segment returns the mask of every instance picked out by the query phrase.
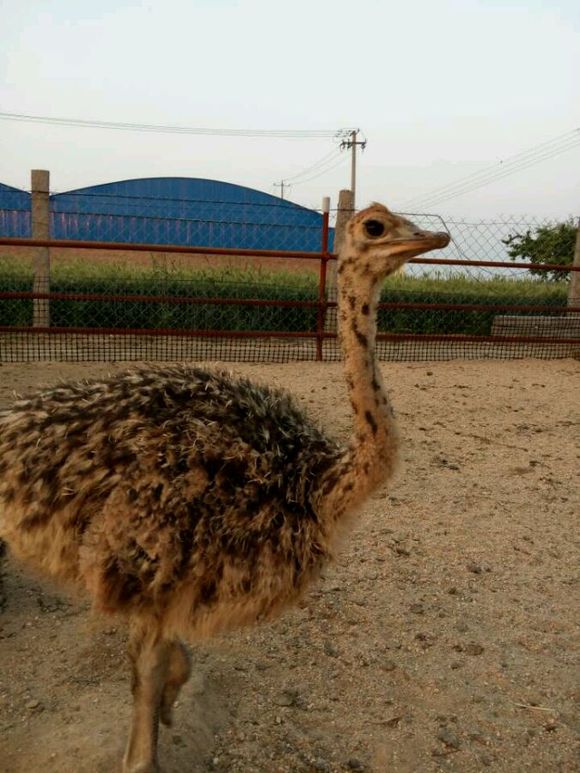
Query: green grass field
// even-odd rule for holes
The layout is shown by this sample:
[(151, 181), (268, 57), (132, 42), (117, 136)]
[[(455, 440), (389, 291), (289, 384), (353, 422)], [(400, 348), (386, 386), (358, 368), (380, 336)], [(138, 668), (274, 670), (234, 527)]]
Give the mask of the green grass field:
[[(246, 299), (278, 301), (316, 301), (318, 296), (318, 277), (312, 272), (302, 273), (266, 270), (216, 269), (183, 269), (105, 264), (97, 266), (80, 262), (54, 266), (51, 277), (51, 292), (153, 296), (162, 295), (178, 298)], [(317, 308), (284, 306), (257, 306), (150, 302), (144, 301), (56, 300), (51, 302), (51, 322), (55, 327), (172, 328), (256, 331), (312, 331), (316, 329)], [(381, 297), (383, 303), (421, 303), (532, 306), (534, 311), (521, 310), (522, 314), (547, 314), (552, 307), (566, 305), (567, 285), (531, 279), (449, 277), (432, 275), (428, 277), (397, 277), (386, 280)], [(379, 331), (389, 332), (488, 334), (497, 311), (398, 308), (379, 311)], [(5, 291), (30, 291), (32, 287), (32, 270), (5, 260), (0, 265), (0, 290)], [(25, 326), (31, 324), (32, 301), (23, 299), (7, 300), (0, 302), (0, 325)]]

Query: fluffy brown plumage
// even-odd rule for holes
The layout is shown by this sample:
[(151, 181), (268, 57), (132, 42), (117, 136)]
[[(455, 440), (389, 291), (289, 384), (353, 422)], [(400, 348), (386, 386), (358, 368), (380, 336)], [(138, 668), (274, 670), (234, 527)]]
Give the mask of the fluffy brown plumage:
[(0, 415), (0, 534), (18, 556), (52, 575), (86, 589), (101, 610), (124, 614), (130, 623), (129, 654), (132, 666), (134, 703), (131, 732), (123, 764), (124, 773), (156, 772), (158, 719), (169, 725), (173, 701), (189, 675), (189, 658), (177, 635), (199, 636), (272, 616), (299, 596), (331, 554), (339, 532), (368, 495), (393, 473), (398, 447), (396, 428), (375, 356), (376, 314), (381, 283), (410, 257), (447, 244), (448, 235), (427, 233), (378, 204), (351, 218), (339, 259), (339, 317), (347, 386), (353, 410), (354, 430), (350, 444), (343, 448), (324, 435), (287, 394), (221, 373), (188, 366), (138, 368), (102, 381), (57, 386), (21, 402)]
[[(328, 535), (315, 510), (313, 499), (322, 476), (337, 459), (340, 450), (305, 415), (289, 394), (220, 373), (186, 365), (134, 369), (102, 381), (62, 385), (20, 402), (0, 418), (0, 500), (11, 513), (2, 530), (15, 553), (58, 577), (85, 586), (101, 609), (113, 612), (151, 613), (169, 620), (175, 607), (179, 618), (170, 624), (189, 633), (204, 633), (227, 622), (229, 626), (270, 614), (278, 606), (295, 596), (328, 555)], [(248, 601), (233, 609), (244, 596)]]

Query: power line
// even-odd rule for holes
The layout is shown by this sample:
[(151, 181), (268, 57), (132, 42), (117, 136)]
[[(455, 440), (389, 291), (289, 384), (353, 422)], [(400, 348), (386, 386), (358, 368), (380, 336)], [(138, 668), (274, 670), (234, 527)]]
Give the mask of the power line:
[(504, 172), (498, 174), (493, 177), (473, 185), (451, 193), (432, 202), (428, 205), (437, 204), (468, 193), (511, 175), (529, 168), (552, 158), (556, 156), (580, 146), (580, 141), (571, 144), (566, 147), (557, 150), (553, 152), (534, 159), (525, 164), (521, 164), (516, 167), (512, 167)]
[[(336, 166), (333, 162), (342, 155), (340, 148), (335, 148), (311, 165), (291, 176), (284, 178), (278, 183), (273, 183), (274, 186), (281, 189), (281, 198), (284, 199), (284, 192), (285, 188), (290, 188), (295, 185), (299, 185), (321, 176), (332, 169)], [(312, 172), (316, 173), (305, 179), (300, 179)]]
[(416, 198), (406, 204), (411, 203), (415, 206), (423, 206), (452, 198), (471, 191), (522, 170), (574, 148), (580, 143), (576, 140), (572, 140), (528, 157), (516, 158), (510, 162), (503, 162), (499, 165), (483, 170), (475, 175), (471, 175), (434, 191), (428, 195)]
[(216, 136), (263, 137), (301, 139), (335, 137), (340, 130), (334, 129), (222, 129), (211, 128), (122, 122), (90, 120), (44, 116), (28, 115), (4, 112), (0, 112), (0, 120), (47, 124), (69, 127), (110, 129), (115, 130), (157, 133)]
[(507, 167), (501, 167), (492, 173), (482, 177), (455, 186), (446, 191), (442, 191), (441, 194), (432, 196), (419, 202), (420, 205), (435, 203), (459, 196), (513, 174), (550, 159), (579, 145), (580, 142), (572, 142), (554, 149), (550, 152), (540, 154)]
[(469, 175), (456, 181), (434, 189), (426, 194), (414, 198), (409, 201), (424, 200), (443, 193), (450, 189), (468, 182), (474, 178), (487, 175), (496, 171), (500, 165), (504, 168), (514, 163), (525, 160), (526, 156), (531, 156), (545, 149), (547, 150), (549, 145), (553, 145), (574, 137), (578, 130), (573, 130), (564, 134), (507, 158), (507, 159), (499, 162)]
[(320, 166), (330, 162), (341, 155), (341, 150), (335, 148), (326, 154), (320, 159), (313, 164), (309, 166), (297, 173), (283, 179), (287, 182), (293, 181), (318, 169)]
[(331, 171), (341, 165), (347, 160), (348, 156), (346, 155), (340, 154), (340, 157), (337, 162), (323, 169), (317, 173), (311, 176), (304, 180), (301, 180), (298, 182), (293, 183), (293, 185), (301, 185), (305, 183), (309, 182)]
[(494, 182), (543, 162), (574, 148), (580, 146), (580, 137), (579, 140), (554, 149), (550, 152), (534, 156), (517, 164), (510, 165), (509, 168), (500, 168), (496, 173), (477, 180), (473, 180), (469, 183), (446, 192), (441, 195), (419, 202), (419, 206), (431, 206), (471, 192)]
[(435, 189), (421, 196), (417, 196), (405, 202), (404, 206), (412, 205), (417, 207), (431, 206), (472, 191), (541, 162), (572, 149), (580, 144), (580, 129), (575, 129), (531, 148), (514, 155), (505, 160), (477, 172)]
[[(45, 124), (68, 127), (85, 128), (94, 128), (152, 133), (166, 133), (190, 135), (217, 136), (264, 137), (290, 139), (340, 138), (351, 131), (347, 129), (320, 130), (308, 129), (301, 130), (295, 129), (216, 129), (200, 127), (192, 127), (90, 120), (19, 114), (4, 112), (0, 112), (0, 120)], [(287, 183), (300, 184), (316, 178), (339, 165), (337, 164), (328, 165), (341, 156), (340, 150), (333, 149), (312, 165), (289, 177), (282, 180), (285, 188)], [(317, 173), (303, 181), (299, 179), (315, 171)]]

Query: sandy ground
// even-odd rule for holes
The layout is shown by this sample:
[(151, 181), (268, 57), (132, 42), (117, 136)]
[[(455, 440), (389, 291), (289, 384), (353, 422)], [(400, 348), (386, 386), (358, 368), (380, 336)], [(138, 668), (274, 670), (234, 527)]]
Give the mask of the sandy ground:
[[(217, 639), (194, 649), (195, 674), (179, 700), (174, 727), (161, 733), (161, 757), (164, 773), (223, 771), (274, 773), (351, 771), (552, 771), (578, 771), (578, 601), (579, 425), (578, 394), (580, 363), (571, 360), (523, 362), (460, 362), (383, 365), (404, 437), (404, 463), (394, 486), (370, 500), (340, 559), (304, 603), (276, 623)], [(94, 621), (83, 602), (71, 600), (8, 561), (4, 566), (5, 606), (0, 615), (0, 772), (5, 773), (111, 773), (118, 769), (130, 708), (123, 628), (114, 620)], [(349, 430), (349, 413), (339, 365), (303, 363), (296, 365), (239, 365), (234, 370), (293, 389), (322, 424), (345, 439)], [(0, 366), (0, 405), (8, 404), (13, 391), (26, 392), (40, 383), (107, 372), (112, 366), (53, 364)]]

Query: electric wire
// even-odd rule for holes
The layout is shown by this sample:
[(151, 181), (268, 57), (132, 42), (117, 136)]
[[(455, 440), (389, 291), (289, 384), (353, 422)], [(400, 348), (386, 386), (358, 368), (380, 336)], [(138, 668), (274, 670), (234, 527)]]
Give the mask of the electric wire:
[(522, 160), (518, 163), (494, 169), (492, 173), (488, 172), (485, 176), (459, 182), (437, 194), (412, 200), (412, 205), (416, 207), (422, 207), (448, 200), (480, 188), (518, 172), (555, 157), (578, 146), (580, 142), (573, 142), (551, 150), (552, 151)]
[(332, 161), (343, 153), (339, 150), (335, 148), (326, 154), (319, 160), (295, 174), (284, 178), (285, 183), (293, 181), (316, 170), (321, 166)]
[(338, 161), (331, 165), (325, 168), (313, 175), (303, 180), (293, 183), (293, 185), (301, 185), (316, 179), (340, 166), (347, 160), (348, 156), (345, 154), (340, 154), (341, 156)]
[(526, 160), (525, 157), (549, 150), (548, 146), (568, 141), (575, 138), (580, 130), (575, 129), (541, 144), (507, 158), (505, 161), (501, 161), (476, 172), (470, 174), (451, 183), (446, 184), (433, 189), (425, 194), (414, 197), (408, 201), (423, 200), (444, 193), (450, 188), (454, 188), (470, 181), (475, 178), (488, 174), (497, 170), (499, 166), (505, 167)]
[(502, 178), (549, 159), (574, 148), (580, 143), (580, 129), (574, 129), (508, 158), (492, 166), (471, 174), (419, 196), (413, 197), (403, 205), (419, 207), (430, 206), (464, 194)]
[(337, 129), (250, 129), (246, 128), (236, 129), (224, 129), (170, 125), (162, 125), (126, 122), (91, 120), (32, 115), (4, 112), (0, 112), (0, 120), (47, 124), (70, 127), (110, 129), (117, 130), (155, 133), (190, 134), (212, 136), (267, 137), (280, 138), (331, 138), (337, 135)]
[(564, 146), (553, 150), (552, 152), (537, 156), (517, 165), (513, 165), (506, 169), (500, 170), (494, 175), (475, 181), (436, 197), (418, 202), (417, 206), (432, 206), (471, 192), (511, 175), (529, 168), (549, 159), (580, 146), (580, 141), (576, 141)]

